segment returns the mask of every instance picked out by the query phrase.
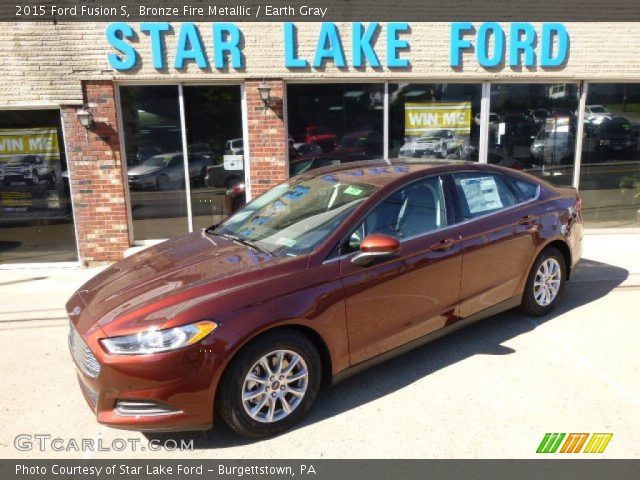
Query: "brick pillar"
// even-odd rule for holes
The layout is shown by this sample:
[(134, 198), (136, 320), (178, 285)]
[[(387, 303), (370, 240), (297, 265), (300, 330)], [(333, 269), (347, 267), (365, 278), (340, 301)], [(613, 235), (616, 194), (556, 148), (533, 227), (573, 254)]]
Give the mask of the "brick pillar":
[(256, 197), (288, 177), (287, 166), (288, 136), (285, 129), (284, 114), (285, 83), (280, 79), (269, 79), (264, 82), (271, 87), (269, 106), (266, 110), (257, 88), (263, 81), (255, 79), (246, 81), (246, 94), (247, 102), (250, 167), (250, 178), (252, 198)]
[(83, 81), (83, 94), (88, 110), (92, 113), (95, 126), (93, 130), (88, 130), (80, 124), (76, 113), (80, 106), (62, 106), (62, 117), (64, 125), (69, 176), (71, 184), (72, 200), (81, 261), (86, 266), (123, 259), (123, 252), (129, 247), (129, 237), (123, 173), (116, 114), (115, 85), (109, 81)]

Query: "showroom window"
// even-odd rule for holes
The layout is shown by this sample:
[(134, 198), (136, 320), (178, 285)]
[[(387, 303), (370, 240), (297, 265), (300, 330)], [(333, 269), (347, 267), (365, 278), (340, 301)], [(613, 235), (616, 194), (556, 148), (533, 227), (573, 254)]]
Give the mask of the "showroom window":
[(572, 185), (573, 175), (576, 139), (577, 112), (579, 104), (579, 85), (573, 83), (499, 84), (491, 84), (487, 162), (529, 172), (557, 185)]
[[(184, 95), (185, 114), (190, 177), (190, 198), (194, 230), (208, 227), (223, 220), (226, 216), (225, 207), (225, 191), (245, 181), (241, 102), (240, 86), (183, 86)], [(230, 165), (229, 158), (236, 161)], [(225, 154), (227, 161), (225, 165)]]
[(291, 84), (287, 86), (287, 114), (289, 130), (289, 175), (296, 175), (313, 168), (357, 160), (383, 158), (384, 84), (370, 84), (348, 83), (344, 84)]
[(640, 84), (612, 83), (614, 84), (589, 84), (585, 109), (584, 128), (579, 185), (583, 201), (583, 209), (586, 227), (594, 228), (619, 227), (640, 227), (640, 157), (638, 146), (640, 130)]
[[(163, 86), (121, 86), (120, 91), (131, 210), (135, 240), (160, 239), (184, 234), (191, 230), (209, 227), (226, 217), (225, 194), (227, 189), (244, 181), (242, 123), (240, 86), (192, 86), (167, 85)], [(184, 107), (181, 114), (181, 94)], [(183, 158), (186, 145), (187, 159)], [(183, 130), (187, 144), (183, 143)]]
[(389, 118), (388, 127), (389, 147), (388, 158), (398, 157), (444, 159), (460, 159), (478, 161), (479, 157), (480, 110), (482, 90), (482, 84), (430, 84), (396, 83), (388, 86)]
[(1, 110), (0, 115), (0, 263), (77, 261), (77, 251), (63, 138), (59, 110)]

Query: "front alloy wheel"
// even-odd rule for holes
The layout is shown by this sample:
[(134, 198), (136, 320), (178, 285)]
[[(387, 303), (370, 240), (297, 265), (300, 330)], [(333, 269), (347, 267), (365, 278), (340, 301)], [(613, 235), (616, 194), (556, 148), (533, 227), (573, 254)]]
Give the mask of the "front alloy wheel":
[(320, 388), (322, 372), (322, 362), (317, 349), (308, 337), (296, 330), (286, 328), (274, 330), (261, 335), (237, 353), (230, 363), (221, 380), (216, 399), (216, 407), (219, 414), (234, 431), (246, 437), (256, 438), (274, 435), (282, 432), (301, 420), (311, 407)]
[(305, 362), (302, 357), (289, 350), (277, 350), (262, 357), (254, 364), (245, 378), (242, 392), (243, 404), (246, 412), (250, 417), (259, 422), (269, 423), (276, 422), (285, 418), (299, 406), (307, 391), (309, 373)]

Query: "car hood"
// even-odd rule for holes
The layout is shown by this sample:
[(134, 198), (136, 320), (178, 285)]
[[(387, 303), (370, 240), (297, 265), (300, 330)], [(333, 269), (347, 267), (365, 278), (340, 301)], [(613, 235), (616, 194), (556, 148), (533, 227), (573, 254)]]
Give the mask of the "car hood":
[[(255, 284), (271, 275), (278, 276), (277, 272), (266, 273), (269, 268), (295, 262), (307, 262), (301, 257), (277, 257), (265, 254), (227, 238), (208, 234), (202, 231), (162, 243), (131, 256), (111, 266), (91, 279), (76, 292), (67, 303), (67, 311), (76, 329), (83, 336), (96, 329), (100, 329), (107, 335), (119, 335), (153, 326), (159, 328), (201, 302), (210, 302), (230, 291)], [(247, 303), (253, 300), (245, 296)]]
[(155, 166), (144, 165), (140, 165), (135, 167), (128, 169), (128, 176), (136, 176), (150, 174), (158, 171), (163, 167)]

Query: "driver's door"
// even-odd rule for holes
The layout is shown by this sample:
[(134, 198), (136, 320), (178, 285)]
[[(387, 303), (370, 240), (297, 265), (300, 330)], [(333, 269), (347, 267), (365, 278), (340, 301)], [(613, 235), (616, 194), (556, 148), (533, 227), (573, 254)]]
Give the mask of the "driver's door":
[[(457, 320), (456, 310), (459, 299), (461, 263), (458, 228), (450, 225), (452, 216), (448, 213), (442, 183), (440, 177), (430, 177), (412, 183), (394, 192), (372, 209), (358, 228), (345, 242), (353, 253), (341, 258), (340, 267), (346, 301), (346, 311), (351, 365), (354, 365), (439, 329)], [(400, 241), (401, 249), (398, 256), (383, 259), (369, 266), (357, 266), (351, 261), (357, 252), (359, 243), (366, 235), (380, 233), (393, 236)]]

